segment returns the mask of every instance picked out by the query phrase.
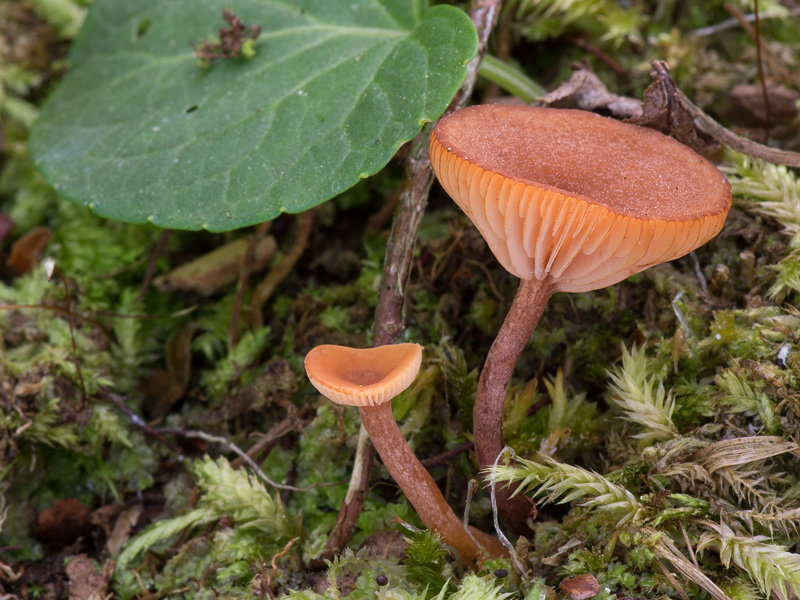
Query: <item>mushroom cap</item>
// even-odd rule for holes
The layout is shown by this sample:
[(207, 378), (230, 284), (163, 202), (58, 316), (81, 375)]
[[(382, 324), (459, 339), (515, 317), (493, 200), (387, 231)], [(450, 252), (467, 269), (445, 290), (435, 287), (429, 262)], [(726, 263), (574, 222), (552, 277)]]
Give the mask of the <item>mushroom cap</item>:
[(432, 132), (430, 143), (431, 163), (442, 186), (478, 228), (501, 264), (512, 274), (523, 279), (548, 280), (555, 291), (579, 292), (602, 288), (656, 264), (679, 258), (713, 238), (721, 230), (732, 202), (729, 181), (710, 162), (678, 142), (658, 132), (579, 110), (537, 108), (496, 104), (467, 107), (443, 118)]
[(420, 369), (422, 357), (422, 346), (411, 342), (365, 349), (358, 349), (334, 345), (322, 345), (311, 350), (305, 357), (305, 368), (310, 381), (323, 396), (338, 404), (357, 406), (374, 406), (389, 401), (410, 386)]

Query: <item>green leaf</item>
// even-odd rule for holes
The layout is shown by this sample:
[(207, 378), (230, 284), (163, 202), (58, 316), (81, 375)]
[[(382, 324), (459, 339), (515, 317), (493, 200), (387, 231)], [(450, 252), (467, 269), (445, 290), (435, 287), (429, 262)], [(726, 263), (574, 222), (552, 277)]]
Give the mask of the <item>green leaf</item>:
[[(64, 198), (89, 206), (99, 215), (137, 223), (149, 221), (161, 227), (223, 231), (268, 220), (283, 212), (297, 213), (318, 205), (381, 169), (401, 146), (444, 111), (465, 75), (465, 65), (476, 53), (477, 37), (467, 14), (447, 4), (427, 9), (422, 0), (100, 0), (94, 3), (71, 53), (72, 69), (44, 107), (31, 135), (30, 147), (40, 170)], [(253, 58), (213, 59), (206, 67), (198, 63), (190, 44), (210, 39), (223, 23), (220, 15), (226, 6), (248, 26), (259, 25), (263, 30), (252, 46)]]

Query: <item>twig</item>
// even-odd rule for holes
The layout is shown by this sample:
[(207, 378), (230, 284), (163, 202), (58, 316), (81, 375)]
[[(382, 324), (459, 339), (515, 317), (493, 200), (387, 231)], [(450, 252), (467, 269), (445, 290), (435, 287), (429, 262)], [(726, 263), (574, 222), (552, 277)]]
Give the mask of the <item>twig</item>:
[(476, 260), (472, 259), (469, 259), (465, 262), (474, 266), (482, 270), (486, 277), (486, 280), (490, 287), (495, 297), (502, 306), (503, 298), (496, 286), (490, 271), (484, 264)]
[(201, 439), (208, 442), (221, 444), (227, 447), (243, 461), (264, 481), (270, 486), (280, 490), (286, 490), (296, 492), (305, 492), (318, 487), (327, 487), (344, 484), (346, 481), (329, 482), (313, 484), (304, 488), (300, 488), (278, 483), (269, 478), (249, 456), (233, 442), (221, 436), (217, 436), (194, 430), (185, 430), (175, 427), (153, 428), (147, 425), (142, 418), (128, 407), (120, 396), (107, 391), (103, 394), (129, 417), (134, 424), (147, 435), (158, 438), (164, 435), (175, 435), (186, 438), (195, 439)]
[(437, 456), (422, 460), (419, 462), (427, 469), (445, 463), (462, 453), (469, 451), (474, 447), (474, 442), (468, 441)]
[(300, 539), (299, 537), (293, 538), (287, 543), (282, 551), (273, 556), (271, 560), (272, 572), (268, 579), (267, 585), (271, 588), (274, 579), (277, 574), (278, 570), (277, 563), (277, 559), (287, 554), (294, 543)]
[(754, 5), (755, 21), (754, 25), (755, 33), (755, 41), (757, 56), (758, 71), (762, 94), (764, 100), (765, 108), (764, 143), (768, 143), (769, 139), (769, 133), (771, 126), (771, 110), (763, 66), (762, 51), (762, 46), (760, 34), (760, 30), (759, 9), (758, 0), (754, 0)]
[[(764, 57), (767, 61), (772, 69), (784, 80), (791, 83), (796, 87), (800, 86), (800, 77), (788, 70), (784, 65), (781, 59), (767, 46), (762, 46)], [(725, 4), (724, 7), (729, 12), (742, 28), (749, 37), (758, 45), (758, 39), (757, 31), (747, 21), (744, 15), (738, 7), (730, 4)]]
[(57, 306), (45, 304), (15, 304), (9, 305), (0, 306), (0, 311), (10, 310), (31, 309), (37, 309), (48, 310), (66, 315), (70, 315), (74, 318), (89, 323), (107, 335), (108, 333), (102, 324), (90, 318), (77, 313), (72, 312)]
[[(81, 411), (86, 408), (88, 400), (84, 381), (78, 357), (76, 340), (75, 340), (69, 288), (66, 279), (60, 269), (56, 266), (54, 260), (52, 263), (52, 270), (56, 272), (61, 280), (65, 291), (66, 309), (68, 323), (73, 353), (73, 360), (80, 385), (82, 398)], [(48, 276), (48, 281), (51, 279), (52, 271)]]
[(683, 522), (679, 521), (680, 526), (683, 537), (686, 544), (689, 555), (695, 567), (700, 568), (697, 560), (692, 546)]
[(800, 154), (766, 146), (739, 136), (720, 125), (689, 100), (675, 84), (669, 75), (669, 69), (664, 61), (651, 61), (653, 69), (652, 75), (659, 83), (667, 88), (666, 93), (668, 97), (674, 96), (691, 115), (695, 126), (701, 131), (727, 145), (735, 150), (773, 163), (800, 168)]
[[(730, 18), (713, 25), (697, 29), (693, 33), (699, 37), (703, 37), (719, 33), (726, 30), (741, 25), (742, 21), (749, 23), (753, 22), (756, 18), (755, 14), (742, 15), (742, 19)], [(793, 8), (788, 13), (772, 11), (762, 13), (758, 16), (760, 20), (775, 18), (783, 18), (786, 16), (800, 16), (800, 8)]]
[[(307, 417), (316, 412), (311, 408), (307, 408), (302, 410), (296, 415), (285, 418), (276, 424), (264, 435), (247, 451), (247, 455), (251, 458), (255, 460), (257, 456), (263, 452), (268, 451), (281, 437), (292, 430)], [(240, 457), (231, 462), (231, 466), (235, 469), (244, 466), (245, 462)]]
[(387, 225), (395, 212), (400, 196), (402, 192), (402, 188), (398, 187), (384, 203), (380, 209), (369, 217), (367, 223), (367, 229), (373, 231), (379, 231)]
[(238, 344), (239, 334), (239, 320), (244, 297), (255, 258), (255, 251), (257, 244), (261, 242), (271, 226), (271, 221), (261, 223), (249, 237), (246, 255), (240, 274), (231, 314), (231, 318), (229, 326), (229, 344), (230, 348), (234, 348)]
[(163, 255), (166, 250), (169, 239), (171, 235), (171, 230), (164, 230), (161, 233), (149, 258), (147, 268), (136, 300), (138, 302), (142, 300), (146, 294), (153, 278), (158, 259)]
[[(419, 227), (434, 177), (428, 154), (428, 139), (431, 127), (427, 124), (412, 143), (412, 147), (406, 162), (406, 175), (391, 234), (387, 246), (383, 275), (381, 281), (374, 327), (374, 346), (391, 344), (398, 339), (404, 327), (403, 311), (406, 285), (412, 265), (412, 257)], [(323, 558), (343, 550), (355, 529), (368, 490), (374, 450), (371, 444), (365, 444), (364, 456), (356, 461), (362, 464), (361, 477), (353, 477), (351, 481), (360, 483), (357, 491), (348, 490), (348, 497), (352, 497), (352, 502), (343, 502), (335, 524), (329, 536)], [(477, 56), (468, 64), (466, 78), (446, 112), (451, 112), (465, 105), (472, 93), (482, 58), (488, 48), (488, 40), (499, 16), (502, 0), (473, 0), (469, 14), (478, 35), (479, 44)]]
[(603, 62), (617, 74), (626, 81), (630, 80), (630, 74), (610, 56), (599, 48), (593, 45), (586, 40), (580, 37), (571, 35), (567, 35), (563, 38), (568, 42), (590, 53)]
[(291, 272), (307, 247), (316, 211), (312, 209), (297, 215), (297, 227), (296, 238), (292, 246), (277, 265), (268, 273), (255, 290), (249, 306), (253, 312), (259, 314), (264, 305), (278, 286)]

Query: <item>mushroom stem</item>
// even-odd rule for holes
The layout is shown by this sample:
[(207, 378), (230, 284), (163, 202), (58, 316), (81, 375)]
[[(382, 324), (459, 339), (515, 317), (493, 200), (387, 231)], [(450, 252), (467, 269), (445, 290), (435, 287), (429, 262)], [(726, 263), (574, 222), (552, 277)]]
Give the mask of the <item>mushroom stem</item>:
[[(476, 455), (482, 469), (491, 468), (505, 445), (503, 437), (503, 412), (507, 387), (523, 349), (533, 333), (554, 290), (553, 284), (549, 280), (522, 279), (511, 307), (492, 345), (480, 375), (473, 413), (473, 430)], [(531, 509), (529, 501), (523, 496), (510, 497), (517, 485), (496, 489), (498, 511), (505, 524), (516, 534), (524, 534), (529, 531), (526, 521)]]
[(390, 474), (401, 488), (425, 525), (440, 534), (444, 543), (454, 548), (465, 563), (470, 563), (480, 555), (482, 551), (489, 556), (507, 556), (507, 550), (498, 539), (469, 526), (469, 533), (443, 497), (442, 493), (429, 473), (419, 462), (400, 431), (393, 417), (390, 402), (379, 405), (360, 407), (359, 410), (364, 426)]

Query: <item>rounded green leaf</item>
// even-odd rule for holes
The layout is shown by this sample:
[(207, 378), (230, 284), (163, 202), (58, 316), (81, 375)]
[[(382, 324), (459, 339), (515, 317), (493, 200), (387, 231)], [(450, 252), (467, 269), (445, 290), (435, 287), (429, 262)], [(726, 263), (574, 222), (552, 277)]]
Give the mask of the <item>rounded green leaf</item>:
[[(30, 147), (40, 170), (63, 197), (88, 206), (102, 216), (138, 223), (149, 221), (161, 227), (223, 231), (268, 220), (283, 212), (301, 212), (333, 197), (384, 166), (402, 143), (415, 137), (424, 122), (434, 120), (444, 111), (465, 75), (465, 66), (477, 50), (477, 36), (466, 14), (447, 4), (426, 10), (423, 0), (102, 0), (96, 0), (71, 53), (72, 70), (45, 104), (31, 136)], [(206, 66), (199, 65), (190, 44), (215, 36), (226, 6), (247, 25), (261, 26), (252, 58), (216, 59)]]

